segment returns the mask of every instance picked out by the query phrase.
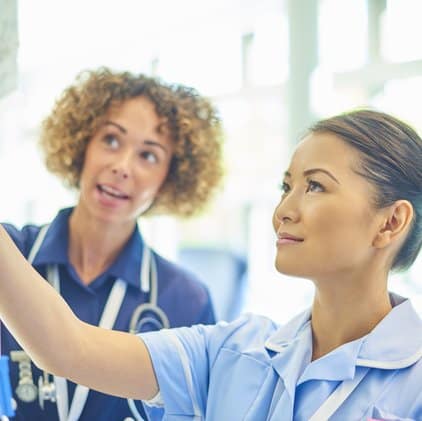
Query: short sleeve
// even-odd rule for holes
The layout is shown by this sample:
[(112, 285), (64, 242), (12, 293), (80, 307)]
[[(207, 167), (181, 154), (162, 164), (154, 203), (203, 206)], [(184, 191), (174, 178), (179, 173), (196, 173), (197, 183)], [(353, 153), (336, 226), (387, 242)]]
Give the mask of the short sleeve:
[(166, 415), (176, 415), (188, 417), (204, 417), (206, 406), (206, 400), (208, 388), (209, 371), (208, 344), (210, 335), (215, 327), (198, 325), (191, 328), (180, 328), (147, 333), (140, 335), (146, 345), (151, 357), (159, 388)]
[(213, 380), (213, 384), (218, 384), (226, 378), (229, 366), (217, 371), (213, 369), (223, 354), (223, 349), (229, 347), (238, 351), (256, 342), (263, 343), (262, 336), (266, 337), (268, 329), (273, 330), (271, 323), (263, 323), (259, 317), (245, 314), (232, 322), (220, 322), (215, 325), (197, 325), (190, 328), (164, 329), (160, 331), (140, 334), (149, 352), (159, 387), (161, 408), (153, 407), (148, 407), (146, 401), (144, 406), (151, 421), (166, 420), (204, 420), (209, 400), (210, 376)]

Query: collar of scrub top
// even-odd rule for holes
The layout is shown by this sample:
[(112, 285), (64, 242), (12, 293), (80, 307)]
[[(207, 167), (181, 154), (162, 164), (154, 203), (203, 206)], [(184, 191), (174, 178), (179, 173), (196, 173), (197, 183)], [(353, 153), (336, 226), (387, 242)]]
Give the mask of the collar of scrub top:
[[(342, 346), (333, 351), (320, 359), (313, 362), (313, 374), (305, 377), (319, 378), (318, 371), (325, 380), (344, 380), (353, 378), (356, 366), (386, 369), (398, 369), (408, 367), (422, 358), (422, 321), (409, 300), (390, 292), (390, 298), (394, 306), (390, 313), (376, 326), (370, 334)], [(311, 310), (307, 310), (297, 316), (290, 322), (276, 331), (264, 344), (267, 349), (276, 353), (272, 359), (273, 367), (283, 379), (298, 377), (288, 375), (286, 371), (293, 370), (301, 371), (297, 364), (303, 364), (304, 359), (309, 363), (312, 346), (312, 335), (310, 323)], [(300, 383), (308, 380), (302, 376)], [(343, 364), (347, 360), (354, 364)], [(296, 358), (296, 365), (293, 363)]]
[[(74, 208), (67, 208), (60, 211), (50, 224), (47, 232), (33, 261), (33, 266), (37, 267), (43, 265), (60, 264), (69, 265), (68, 252), (68, 241), (69, 237), (68, 222), (70, 215)], [(144, 248), (144, 242), (138, 227), (136, 227), (133, 232), (129, 240), (120, 254), (107, 271), (112, 278), (118, 279), (122, 279), (130, 285), (138, 289), (139, 287), (139, 276), (141, 267)]]

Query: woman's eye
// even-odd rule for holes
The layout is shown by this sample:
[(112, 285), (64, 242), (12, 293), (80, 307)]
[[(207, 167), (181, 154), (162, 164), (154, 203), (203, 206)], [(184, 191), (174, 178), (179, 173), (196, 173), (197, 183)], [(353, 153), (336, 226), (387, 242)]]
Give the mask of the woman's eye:
[(288, 193), (290, 191), (290, 187), (287, 183), (283, 182), (284, 183), (281, 183), (279, 187), (280, 189), (283, 193), (284, 194)]
[(119, 144), (119, 142), (116, 136), (109, 134), (104, 137), (104, 142), (109, 146), (113, 148), (117, 148)]
[(149, 151), (144, 151), (143, 153), (142, 151), (140, 155), (142, 159), (146, 160), (151, 163), (156, 163), (158, 162), (158, 158), (157, 158), (156, 154), (153, 153)]
[(324, 187), (319, 183), (313, 180), (309, 180), (308, 182), (307, 193), (308, 191), (313, 192), (320, 192), (324, 191)]

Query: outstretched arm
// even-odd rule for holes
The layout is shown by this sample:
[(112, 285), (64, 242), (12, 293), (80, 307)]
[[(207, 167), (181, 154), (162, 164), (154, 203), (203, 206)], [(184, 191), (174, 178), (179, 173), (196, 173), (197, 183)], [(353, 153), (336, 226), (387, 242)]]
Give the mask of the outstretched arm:
[(141, 339), (131, 334), (98, 328), (83, 322), (77, 318), (63, 299), (32, 267), (21, 254), (2, 226), (0, 224), (0, 317), (22, 346), (26, 350), (37, 366), (53, 374), (70, 379), (75, 382), (108, 394), (137, 399), (150, 399), (157, 393), (158, 387), (149, 354)]

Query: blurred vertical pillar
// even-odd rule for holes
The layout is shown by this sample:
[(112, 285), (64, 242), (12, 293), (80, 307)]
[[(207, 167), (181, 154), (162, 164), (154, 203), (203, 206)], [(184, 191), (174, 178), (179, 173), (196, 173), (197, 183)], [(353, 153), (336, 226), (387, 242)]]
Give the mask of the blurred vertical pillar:
[(17, 85), (17, 60), (18, 38), (17, 13), (17, 0), (0, 0), (0, 98), (6, 95), (15, 89)]
[(318, 63), (318, 0), (287, 0), (287, 10), (289, 30), (289, 77), (287, 87), (287, 133), (289, 141), (293, 146), (297, 141), (299, 137), (310, 124), (315, 120), (311, 108), (310, 101), (310, 90), (311, 76)]
[[(382, 63), (383, 59), (381, 53), (381, 19), (386, 7), (386, 0), (367, 0), (367, 10), (368, 18), (367, 22), (368, 27), (367, 31), (368, 41), (367, 64), (369, 65), (376, 65)], [(384, 89), (384, 80), (381, 78), (379, 83), (368, 83), (367, 88), (367, 97), (371, 98)]]
[(242, 88), (247, 88), (252, 85), (251, 64), (251, 55), (253, 44), (254, 34), (250, 32), (242, 35), (241, 45), (242, 51), (241, 55), (242, 61), (242, 65), (241, 69), (242, 73)]

